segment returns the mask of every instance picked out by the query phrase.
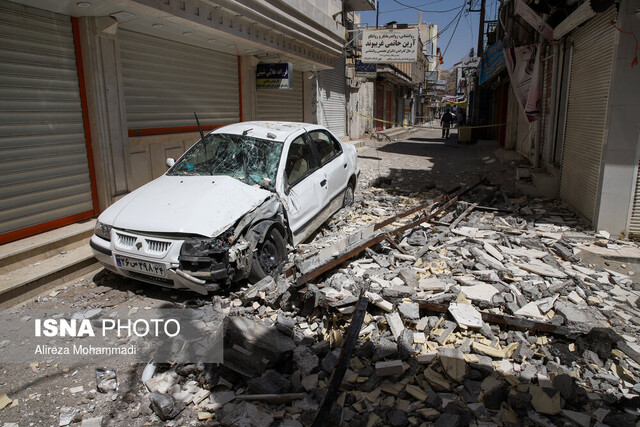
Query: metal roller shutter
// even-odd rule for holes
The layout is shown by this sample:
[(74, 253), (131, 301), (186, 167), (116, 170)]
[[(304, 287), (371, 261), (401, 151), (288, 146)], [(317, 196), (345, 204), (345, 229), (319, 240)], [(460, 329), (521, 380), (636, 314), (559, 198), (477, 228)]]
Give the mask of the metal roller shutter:
[[(541, 119), (542, 121), (540, 141), (540, 152), (545, 152), (547, 148), (546, 145), (550, 143), (547, 137), (549, 134), (553, 121), (550, 113), (551, 93), (551, 85), (553, 61), (553, 55), (547, 55), (548, 59), (543, 62), (543, 78), (542, 101), (543, 101)], [(546, 158), (542, 158), (546, 161)]]
[(302, 80), (302, 72), (294, 71), (293, 76), (293, 89), (257, 89), (257, 120), (274, 121), (282, 121), (303, 122), (303, 103)]
[(600, 178), (601, 161), (604, 139), (613, 56), (615, 31), (609, 23), (615, 16), (616, 10), (614, 6), (608, 11), (597, 16), (572, 35), (573, 49), (571, 62), (566, 126), (564, 142), (560, 191), (561, 198), (590, 220), (594, 220), (597, 195)]
[(80, 214), (90, 217), (94, 209), (92, 195), (78, 79), (71, 17), (0, 1), (0, 110), (0, 235)]
[[(629, 225), (629, 237), (636, 238), (640, 237), (640, 160), (639, 158), (638, 167), (636, 171), (635, 192), (634, 198)], [(640, 147), (640, 138), (637, 143)]]
[(239, 120), (238, 64), (235, 56), (130, 31), (123, 30), (119, 33), (122, 70), (128, 126), (129, 129), (142, 129), (195, 126), (193, 113), (196, 112), (200, 121), (203, 125), (235, 123)]
[(345, 63), (344, 56), (337, 59), (334, 69), (322, 71), (318, 72), (318, 97), (319, 101), (318, 116), (318, 122), (332, 131), (336, 136), (341, 137), (346, 136), (346, 126)]

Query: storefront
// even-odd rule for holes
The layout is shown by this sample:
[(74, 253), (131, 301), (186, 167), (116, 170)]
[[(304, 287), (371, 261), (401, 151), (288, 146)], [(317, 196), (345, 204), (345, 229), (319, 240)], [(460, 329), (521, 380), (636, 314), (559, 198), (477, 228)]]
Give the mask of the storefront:
[(0, 127), (0, 244), (54, 227), (92, 217), (96, 207), (92, 185), (93, 181), (92, 158), (82, 106), (83, 88), (78, 74), (74, 26), (71, 17), (15, 4), (0, 0), (0, 29), (2, 40), (0, 51), (0, 89), (2, 104)]

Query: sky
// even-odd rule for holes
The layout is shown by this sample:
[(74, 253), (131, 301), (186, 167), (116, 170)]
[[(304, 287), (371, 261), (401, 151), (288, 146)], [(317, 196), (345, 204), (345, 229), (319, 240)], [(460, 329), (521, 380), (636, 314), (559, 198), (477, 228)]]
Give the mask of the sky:
[[(422, 10), (422, 22), (437, 24), (441, 33), (438, 43), (442, 53), (444, 62), (442, 69), (452, 69), (454, 64), (460, 61), (462, 57), (467, 57), (471, 48), (477, 50), (479, 16), (477, 12), (468, 12), (469, 6), (469, 0), (379, 0), (378, 20), (380, 27), (391, 21), (397, 21), (398, 24), (419, 24), (419, 10)], [(497, 15), (498, 0), (486, 0), (486, 13), (485, 20), (494, 20)], [(374, 28), (376, 24), (376, 11), (360, 12), (361, 22)], [(480, 8), (480, 0), (471, 0), (473, 10)]]

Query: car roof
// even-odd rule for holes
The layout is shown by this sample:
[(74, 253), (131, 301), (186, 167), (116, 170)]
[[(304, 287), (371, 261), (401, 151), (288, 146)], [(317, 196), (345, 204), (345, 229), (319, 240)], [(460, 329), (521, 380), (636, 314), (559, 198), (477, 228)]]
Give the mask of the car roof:
[(228, 134), (241, 135), (248, 130), (247, 135), (258, 138), (284, 141), (291, 135), (305, 129), (317, 129), (322, 127), (314, 124), (295, 122), (271, 121), (249, 121), (229, 125), (216, 129), (211, 133), (224, 133)]

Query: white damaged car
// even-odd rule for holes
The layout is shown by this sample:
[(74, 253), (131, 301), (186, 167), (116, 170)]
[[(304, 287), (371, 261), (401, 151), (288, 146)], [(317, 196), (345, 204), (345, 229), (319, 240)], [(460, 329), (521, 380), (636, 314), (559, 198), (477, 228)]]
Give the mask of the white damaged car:
[(287, 257), (287, 243), (294, 246), (306, 239), (332, 215), (342, 207), (352, 203), (359, 173), (355, 148), (350, 144), (344, 144), (327, 129), (318, 125), (284, 122), (242, 122), (214, 130), (196, 143), (179, 160), (167, 159), (168, 172), (129, 194), (106, 209), (99, 217), (90, 244), (96, 257), (106, 268), (119, 274), (145, 282), (180, 289), (189, 289), (205, 294), (245, 278), (254, 282), (268, 275), (278, 275)]

